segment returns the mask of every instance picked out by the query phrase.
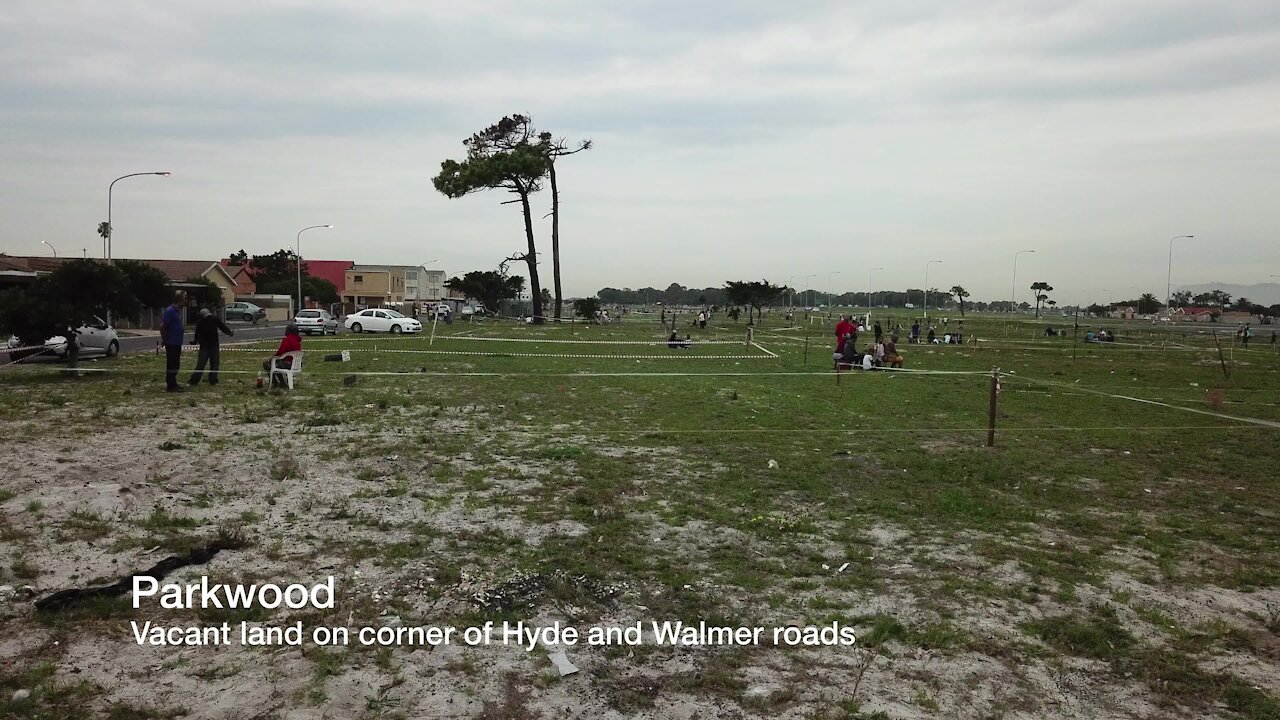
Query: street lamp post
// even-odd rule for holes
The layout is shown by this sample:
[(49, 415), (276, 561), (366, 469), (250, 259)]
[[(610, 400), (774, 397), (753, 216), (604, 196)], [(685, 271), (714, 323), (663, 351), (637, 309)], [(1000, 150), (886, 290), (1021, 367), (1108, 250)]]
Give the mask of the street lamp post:
[(1013, 275), (1011, 283), (1011, 301), (1010, 314), (1016, 309), (1016, 282), (1017, 260), (1021, 254), (1031, 253), (1035, 253), (1035, 250), (1025, 250), (1016, 252), (1014, 256)]
[(152, 175), (169, 177), (171, 173), (167, 171), (156, 171), (150, 172), (133, 173), (118, 177), (110, 183), (109, 188), (108, 214), (106, 238), (104, 240), (104, 253), (108, 262), (110, 262), (112, 257), (112, 238), (113, 234), (112, 217), (112, 208), (113, 188), (115, 183), (130, 177)]
[(53, 253), (53, 257), (57, 258), (58, 256), (56, 249), (50, 243), (45, 240), (40, 241), (50, 248)]
[(1171, 279), (1172, 257), (1173, 244), (1175, 240), (1185, 238), (1190, 239), (1196, 237), (1193, 235), (1181, 235), (1170, 238), (1169, 246), (1167, 282), (1166, 295), (1166, 309), (1170, 308), (1171, 304)]
[(872, 278), (874, 271), (883, 270), (883, 267), (870, 268), (868, 274), (868, 304), (867, 323), (870, 324), (873, 304)]
[(927, 303), (929, 291), (928, 277), (930, 264), (939, 263), (943, 262), (940, 260), (927, 261), (926, 265), (924, 279), (924, 317), (927, 321)]
[(302, 257), (300, 243), (302, 233), (312, 229), (325, 228), (333, 228), (331, 224), (322, 224), (305, 227), (297, 232), (295, 245), (296, 253), (295, 263), (296, 261), (297, 278), (298, 310), (301, 309), (303, 300), (301, 284), (301, 273)]

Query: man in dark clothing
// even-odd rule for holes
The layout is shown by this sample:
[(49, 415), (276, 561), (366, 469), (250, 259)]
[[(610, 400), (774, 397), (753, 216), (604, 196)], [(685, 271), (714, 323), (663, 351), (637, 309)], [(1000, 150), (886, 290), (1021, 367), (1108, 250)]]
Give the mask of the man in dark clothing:
[(219, 318), (206, 308), (201, 308), (193, 333), (193, 343), (199, 347), (197, 365), (188, 383), (193, 386), (199, 383), (206, 363), (209, 367), (208, 382), (210, 386), (218, 385), (218, 372), (220, 364), (219, 332), (233, 337), (234, 332)]
[(878, 343), (882, 341), (883, 333), (882, 328), (878, 320), (873, 325), (874, 333), (874, 337), (876, 342)]
[(183, 388), (178, 383), (177, 379), (179, 371), (182, 346), (185, 332), (183, 321), (183, 310), (185, 303), (185, 297), (180, 293), (175, 293), (173, 303), (163, 311), (160, 332), (160, 339), (165, 348), (166, 356), (166, 392), (182, 392)]

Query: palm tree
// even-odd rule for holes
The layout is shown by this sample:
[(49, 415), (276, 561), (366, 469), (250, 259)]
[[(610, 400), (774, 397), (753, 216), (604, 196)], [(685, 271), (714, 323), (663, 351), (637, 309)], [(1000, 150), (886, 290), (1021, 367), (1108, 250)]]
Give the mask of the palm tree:
[(950, 288), (950, 293), (957, 298), (959, 305), (959, 309), (963, 318), (965, 314), (965, 298), (969, 297), (970, 294), (964, 287), (957, 285)]
[(1035, 282), (1030, 287), (1035, 294), (1036, 305), (1035, 312), (1035, 316), (1039, 318), (1040, 307), (1043, 302), (1048, 299), (1047, 293), (1053, 290), (1052, 286), (1045, 282)]
[(1145, 293), (1138, 299), (1138, 312), (1143, 315), (1156, 313), (1160, 309), (1161, 304), (1157, 298), (1151, 293)]
[(106, 254), (106, 242), (110, 235), (110, 227), (108, 223), (104, 221), (99, 223), (97, 231), (104, 241), (104, 257)]

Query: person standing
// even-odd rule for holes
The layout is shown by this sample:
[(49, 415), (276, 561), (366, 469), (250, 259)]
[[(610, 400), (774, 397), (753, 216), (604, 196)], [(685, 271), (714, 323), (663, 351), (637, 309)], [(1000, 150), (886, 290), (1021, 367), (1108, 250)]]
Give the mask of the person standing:
[(875, 342), (878, 343), (882, 342), (883, 337), (883, 333), (882, 328), (879, 321), (876, 321), (873, 326)]
[(235, 335), (233, 331), (207, 308), (201, 308), (193, 332), (193, 344), (198, 345), (198, 358), (196, 367), (189, 380), (189, 386), (199, 385), (206, 363), (209, 367), (208, 382), (210, 386), (216, 386), (219, 380), (218, 375), (220, 360), (219, 332), (231, 336)]
[(173, 303), (163, 311), (160, 331), (161, 341), (165, 348), (166, 360), (166, 392), (182, 392), (183, 388), (178, 383), (177, 378), (179, 373), (182, 345), (185, 333), (183, 321), (183, 311), (185, 304), (185, 296), (179, 292), (174, 295)]
[(837, 338), (838, 344), (843, 345), (843, 341), (846, 335), (850, 335), (857, 330), (847, 315), (841, 315), (840, 320), (836, 326), (835, 330), (835, 334)]

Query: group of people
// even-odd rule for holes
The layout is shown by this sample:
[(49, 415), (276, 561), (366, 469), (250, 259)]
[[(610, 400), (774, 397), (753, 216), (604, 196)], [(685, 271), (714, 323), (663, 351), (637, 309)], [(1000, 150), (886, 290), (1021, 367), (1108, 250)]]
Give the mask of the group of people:
[[(964, 344), (964, 321), (960, 320), (955, 333), (947, 332), (939, 333), (936, 325), (931, 324), (927, 327), (927, 331), (923, 342), (930, 344)], [(908, 344), (921, 344), (921, 325), (918, 320), (912, 323), (908, 337)], [(948, 324), (949, 319), (944, 317), (943, 321), (944, 331)]]
[[(198, 385), (208, 367), (208, 384), (215, 387), (219, 382), (220, 354), (220, 335), (233, 336), (235, 331), (207, 308), (200, 308), (193, 329), (192, 344), (198, 347), (196, 366), (188, 381), (189, 386)], [(166, 392), (181, 392), (185, 389), (178, 383), (181, 361), (181, 355), (185, 337), (185, 318), (186, 298), (183, 293), (176, 293), (172, 303), (163, 311), (160, 332), (160, 343), (164, 348), (166, 359)], [(302, 351), (301, 336), (297, 324), (289, 323), (285, 328), (285, 335), (275, 353), (263, 362), (263, 371), (269, 373), (274, 361), (278, 370), (292, 368), (292, 353)]]
[(692, 342), (691, 338), (687, 333), (684, 339), (680, 339), (674, 330), (670, 335), (667, 342), (668, 348), (673, 349), (690, 349), (692, 346)]
[(594, 311), (594, 321), (599, 325), (607, 325), (612, 322), (607, 309), (601, 309), (599, 308)]
[(873, 324), (874, 341), (870, 343), (865, 352), (859, 352), (857, 346), (858, 333), (864, 327), (856, 320), (847, 315), (842, 315), (835, 329), (837, 343), (833, 358), (837, 371), (856, 368), (870, 370), (883, 367), (903, 368), (903, 358), (896, 348), (898, 336), (893, 334), (886, 341), (879, 321)]

